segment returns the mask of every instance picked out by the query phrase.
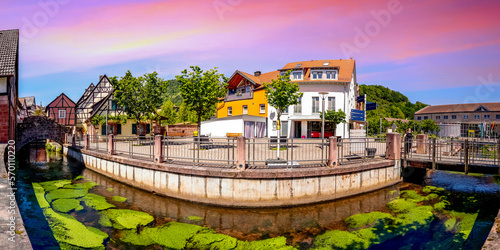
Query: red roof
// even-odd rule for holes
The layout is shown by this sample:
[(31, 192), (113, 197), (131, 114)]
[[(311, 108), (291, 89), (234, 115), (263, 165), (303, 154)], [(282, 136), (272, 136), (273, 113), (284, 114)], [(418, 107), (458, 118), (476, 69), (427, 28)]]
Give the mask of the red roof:
[(340, 59), (336, 60), (317, 60), (303, 61), (288, 63), (282, 68), (279, 70), (282, 71), (293, 69), (300, 69), (304, 70), (304, 80), (294, 81), (295, 82), (310, 82), (310, 77), (311, 69), (317, 68), (326, 69), (338, 69), (339, 73), (338, 80), (326, 80), (329, 82), (351, 82), (352, 78), (355, 68), (355, 60), (351, 59)]
[(442, 113), (448, 113), (469, 112), (473, 112), (480, 108), (482, 105), (486, 110), (494, 112), (500, 112), (500, 103), (469, 103), (467, 104), (459, 104), (441, 105), (427, 106), (420, 110), (415, 113), (417, 115), (427, 114)]

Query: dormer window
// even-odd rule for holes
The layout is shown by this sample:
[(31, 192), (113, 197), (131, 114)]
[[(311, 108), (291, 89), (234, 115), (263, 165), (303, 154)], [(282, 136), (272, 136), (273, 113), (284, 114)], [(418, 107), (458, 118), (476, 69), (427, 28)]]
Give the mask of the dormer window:
[(301, 80), (303, 79), (302, 72), (303, 71), (296, 71), (292, 72), (292, 79), (295, 80)]
[(303, 64), (298, 64), (294, 67), (296, 68), (300, 68), (302, 65)]
[(326, 71), (326, 79), (331, 80), (336, 80), (337, 78), (337, 71)]
[(323, 66), (329, 66), (329, 62), (325, 62), (324, 61)]
[(323, 72), (321, 71), (313, 71), (312, 74), (312, 79), (316, 80), (319, 79), (323, 79)]

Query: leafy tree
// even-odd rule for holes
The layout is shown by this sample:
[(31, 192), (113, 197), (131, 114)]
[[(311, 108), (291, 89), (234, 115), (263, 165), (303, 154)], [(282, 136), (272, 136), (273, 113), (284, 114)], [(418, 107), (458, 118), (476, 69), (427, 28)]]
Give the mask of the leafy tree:
[(431, 119), (427, 119), (427, 120), (422, 121), (422, 129), (423, 131), (428, 133), (437, 134), (440, 130), (441, 129), (439, 125), (437, 125), (435, 121)]
[(202, 119), (206, 119), (212, 116), (216, 110), (216, 105), (219, 101), (219, 98), (225, 97), (227, 79), (223, 74), (219, 73), (216, 68), (205, 71), (201, 70), (199, 66), (190, 66), (192, 72), (186, 69), (181, 72), (183, 74), (176, 76), (177, 81), (181, 83), (180, 90), (183, 99), (189, 109), (195, 112), (197, 116), (198, 132), (199, 136), (201, 133), (200, 128)]
[(159, 112), (159, 116), (161, 116), (162, 120), (162, 126), (169, 124), (173, 124), (176, 122), (177, 114), (175, 110), (174, 109), (174, 105), (171, 100), (167, 100), (162, 106), (160, 111)]
[[(300, 91), (299, 85), (295, 82), (291, 82), (290, 79), (291, 69), (282, 75), (279, 75), (277, 80), (273, 79), (271, 83), (264, 83), (264, 88), (269, 105), (273, 106), (276, 110), (277, 114), (277, 121), (280, 125), (280, 119), (283, 112), (291, 105), (295, 105), (298, 103), (298, 99), (304, 95)], [(280, 129), (278, 129), (278, 135), (277, 156), (279, 159), (280, 138)]]
[(42, 109), (37, 108), (34, 112), (33, 115), (38, 116), (46, 116), (46, 115)]
[(196, 123), (197, 119), (197, 114), (194, 112), (190, 110), (190, 109), (184, 101), (179, 108), (179, 110), (177, 116), (177, 122), (182, 122), (184, 123), (188, 122), (192, 123)]
[(134, 77), (130, 71), (127, 71), (125, 75), (119, 79), (113, 76), (110, 80), (114, 88), (114, 98), (120, 106), (124, 107), (126, 113), (138, 123), (147, 119), (153, 119), (158, 121), (160, 118), (158, 115), (158, 109), (163, 103), (163, 98), (161, 93), (165, 91), (168, 83), (161, 78), (159, 78), (156, 72), (145, 74), (141, 77)]
[[(333, 132), (334, 136), (336, 133), (336, 128), (338, 124), (347, 122), (346, 121), (346, 114), (340, 109), (337, 111), (331, 110), (327, 110), (325, 113), (325, 122), (329, 122), (333, 124), (334, 131)], [(320, 117), (321, 119), (323, 114), (321, 112)]]

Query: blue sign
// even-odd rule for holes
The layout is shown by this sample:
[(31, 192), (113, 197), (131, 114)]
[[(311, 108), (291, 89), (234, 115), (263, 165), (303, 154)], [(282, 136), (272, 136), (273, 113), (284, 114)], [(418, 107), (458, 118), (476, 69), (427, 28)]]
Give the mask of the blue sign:
[(356, 100), (359, 104), (359, 102), (364, 102), (365, 101), (365, 97), (363, 94), (362, 96), (358, 96), (356, 99)]
[(376, 110), (378, 108), (378, 104), (376, 103), (367, 102), (366, 107), (366, 109), (367, 111), (372, 110)]
[(361, 110), (351, 109), (351, 120), (356, 121), (360, 121), (364, 122), (365, 120), (365, 111)]

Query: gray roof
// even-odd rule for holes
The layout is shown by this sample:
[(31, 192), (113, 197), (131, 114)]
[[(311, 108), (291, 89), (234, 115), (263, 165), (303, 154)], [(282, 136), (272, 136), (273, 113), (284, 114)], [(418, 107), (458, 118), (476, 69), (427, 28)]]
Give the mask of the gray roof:
[(0, 33), (0, 76), (15, 75), (16, 71), (16, 67), (18, 52), (19, 30), (1, 30)]

